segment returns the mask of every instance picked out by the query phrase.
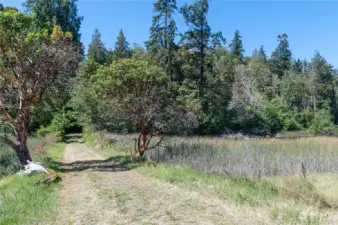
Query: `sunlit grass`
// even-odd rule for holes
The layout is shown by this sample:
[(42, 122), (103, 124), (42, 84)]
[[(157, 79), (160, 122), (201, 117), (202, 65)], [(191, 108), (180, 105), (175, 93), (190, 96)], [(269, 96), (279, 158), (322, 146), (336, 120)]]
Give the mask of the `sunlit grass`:
[(42, 179), (44, 175), (40, 174), (26, 177), (22, 177), (14, 175), (3, 179), (0, 183), (0, 216), (0, 224), (28, 224), (32, 222), (52, 221), (55, 217), (57, 213), (59, 201), (59, 184), (52, 184), (47, 186), (43, 185), (35, 185), (37, 181)]
[(50, 156), (51, 156), (53, 160), (58, 161), (60, 161), (63, 157), (64, 150), (66, 145), (65, 143), (57, 143), (56, 145), (49, 147), (47, 151)]
[[(45, 178), (45, 174), (37, 174), (29, 176), (23, 176), (13, 175), (3, 178), (0, 182), (0, 225), (23, 224), (34, 224), (38, 223), (43, 224), (49, 224), (54, 220), (57, 215), (60, 197), (59, 192), (59, 184), (41, 185), (36, 185), (37, 182)], [(43, 163), (47, 167), (56, 169), (58, 165), (55, 161), (60, 160), (62, 156), (65, 145), (64, 143), (59, 143), (53, 146), (46, 146), (44, 151), (39, 153), (32, 151), (33, 160)]]

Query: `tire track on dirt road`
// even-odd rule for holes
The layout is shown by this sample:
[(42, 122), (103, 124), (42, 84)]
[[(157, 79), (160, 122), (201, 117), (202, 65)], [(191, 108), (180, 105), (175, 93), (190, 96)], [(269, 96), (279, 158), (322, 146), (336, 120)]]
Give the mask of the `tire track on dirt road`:
[(68, 144), (65, 150), (63, 163), (66, 173), (63, 179), (61, 189), (61, 207), (59, 219), (55, 224), (73, 224), (71, 225), (94, 224), (102, 225), (109, 224), (164, 224), (199, 224), (203, 225), (214, 224), (270, 224), (269, 217), (258, 208), (254, 212), (252, 208), (234, 205), (229, 205), (220, 200), (200, 195), (199, 193), (181, 188), (175, 185), (159, 181), (149, 177), (141, 175), (136, 172), (131, 170), (127, 170), (111, 160), (106, 160), (106, 157), (82, 144)]

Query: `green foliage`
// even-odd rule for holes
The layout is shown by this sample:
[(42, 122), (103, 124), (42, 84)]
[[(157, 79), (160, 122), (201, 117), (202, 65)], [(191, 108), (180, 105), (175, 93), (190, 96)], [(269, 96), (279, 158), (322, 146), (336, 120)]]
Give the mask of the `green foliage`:
[(35, 27), (42, 30), (47, 29), (49, 33), (53, 32), (52, 28), (56, 25), (61, 26), (62, 30), (66, 32), (70, 32), (72, 35), (72, 40), (76, 43), (80, 43), (81, 36), (80, 32), (80, 28), (83, 17), (77, 15), (77, 0), (68, 0), (64, 1), (54, 0), (26, 0), (24, 4), (28, 11), (33, 12), (36, 18), (35, 21)]
[(180, 10), (188, 27), (188, 31), (184, 33), (181, 39), (181, 43), (186, 49), (185, 53), (188, 60), (186, 65), (189, 72), (186, 73), (186, 78), (191, 80), (187, 82), (196, 82), (199, 92), (200, 97), (202, 97), (206, 78), (205, 76), (206, 68), (206, 53), (209, 48), (209, 45), (211, 42), (212, 35), (210, 27), (207, 20), (207, 14), (209, 10), (209, 4), (208, 0), (200, 0), (202, 1), (197, 1), (190, 5), (186, 3)]
[[(107, 50), (101, 40), (99, 30), (95, 31), (88, 52), (88, 58), (81, 66), (73, 85), (70, 106), (78, 113), (77, 123), (89, 127), (94, 130), (102, 130), (125, 133), (138, 131), (135, 122), (135, 110), (150, 113), (162, 111), (161, 122), (157, 123), (158, 127), (163, 127), (172, 134), (186, 133), (205, 134), (216, 134), (236, 132), (258, 135), (273, 135), (284, 130), (304, 130), (310, 127), (316, 112), (325, 109), (337, 117), (336, 104), (335, 82), (332, 68), (318, 52), (310, 63), (297, 60), (293, 62), (287, 34), (278, 35), (278, 45), (269, 59), (266, 54), (263, 46), (256, 49), (251, 57), (243, 57), (244, 51), (241, 34), (237, 29), (228, 49), (224, 47), (225, 40), (220, 32), (213, 33), (207, 19), (209, 8), (209, 0), (201, 0), (185, 5), (178, 10), (175, 0), (157, 0), (154, 4), (154, 12), (149, 39), (146, 43), (146, 49), (135, 45), (131, 49), (121, 28), (114, 50)], [(18, 21), (26, 17), (34, 22), (40, 33), (29, 27), (31, 33), (26, 39), (29, 43), (34, 43), (53, 32), (51, 27), (57, 24), (65, 31), (71, 32), (62, 35), (77, 41), (80, 36), (78, 30), (82, 18), (77, 15), (76, 0), (61, 2), (53, 0), (43, 1), (33, 1), (27, 0), (26, 4), (29, 9), (36, 14), (35, 18), (19, 14)], [(31, 128), (35, 129), (41, 126), (40, 133), (57, 132), (65, 127), (56, 119), (48, 126), (54, 115), (59, 117), (58, 111), (65, 106), (70, 97), (69, 93), (71, 81), (68, 87), (54, 89), (51, 99), (38, 106), (30, 107), (33, 114)], [(179, 10), (187, 26), (187, 30), (182, 32), (179, 43), (175, 42), (178, 32), (174, 16)], [(181, 126), (172, 121), (178, 121), (177, 115), (181, 115)], [(18, 13), (17, 11), (8, 9), (7, 12)], [(337, 122), (338, 118), (331, 118), (331, 121)], [(152, 102), (153, 107), (144, 107)], [(8, 35), (9, 40), (16, 35)], [(65, 18), (68, 11), (70, 16)]]
[(2, 145), (0, 151), (0, 179), (5, 176), (7, 176), (16, 172), (20, 169), (20, 163), (16, 154), (12, 149), (8, 149), (8, 148)]
[(104, 99), (115, 105), (116, 109), (123, 115), (130, 117), (135, 124), (141, 121), (146, 121), (152, 123), (156, 121), (156, 118), (160, 117), (164, 112), (166, 98), (164, 97), (168, 80), (166, 75), (159, 67), (153, 66), (149, 63), (145, 61), (130, 59), (125, 59), (113, 63), (107, 68), (101, 68), (93, 75), (91, 80), (95, 85), (96, 98)]
[(302, 110), (298, 118), (299, 123), (302, 124), (304, 128), (309, 128), (311, 125), (312, 121), (314, 117), (314, 112), (310, 107), (306, 107), (303, 111)]
[(173, 81), (182, 81), (182, 80), (178, 65), (177, 52), (177, 47), (175, 43), (175, 38), (177, 34), (177, 30), (176, 23), (173, 16), (177, 11), (176, 0), (158, 0), (154, 5), (154, 11), (155, 15), (153, 17), (152, 25), (150, 29), (150, 40), (145, 43), (150, 54), (151, 59), (159, 66), (164, 67), (167, 74), (171, 79)]
[[(31, 160), (26, 142), (28, 136), (31, 119), (31, 113), (34, 112), (34, 106), (41, 102), (47, 94), (51, 95), (56, 89), (60, 90), (68, 85), (71, 74), (74, 74), (77, 69), (78, 63), (81, 59), (80, 50), (78, 46), (72, 42), (72, 34), (68, 32), (63, 32), (60, 26), (53, 26), (50, 34), (46, 30), (34, 29), (36, 21), (35, 15), (27, 15), (14, 10), (6, 10), (0, 13), (0, 88), (1, 92), (0, 105), (2, 119), (2, 123), (11, 124), (17, 138), (21, 140), (24, 154), (17, 154), (20, 158), (21, 163), (25, 163), (26, 159)], [(8, 139), (5, 141), (11, 148), (16, 149), (16, 143)]]
[(247, 72), (249, 76), (253, 78), (254, 84), (253, 84), (257, 91), (264, 93), (268, 98), (269, 96), (268, 89), (273, 85), (272, 82), (272, 74), (271, 74), (267, 64), (263, 62), (259, 58), (259, 56), (252, 58), (248, 64), (247, 68)]
[(332, 120), (332, 116), (328, 111), (323, 109), (323, 110), (316, 111), (314, 114), (314, 117), (311, 122), (311, 126), (309, 128), (310, 132), (317, 135), (327, 135), (334, 134), (336, 133), (337, 127), (333, 124)]
[(263, 44), (258, 50), (256, 48), (253, 53), (253, 58), (255, 58), (259, 60), (261, 62), (266, 63), (267, 61), (267, 57), (266, 53), (264, 49), (264, 48)]
[(275, 51), (272, 53), (269, 65), (270, 65), (271, 72), (276, 74), (280, 80), (283, 77), (284, 73), (290, 70), (291, 68), (291, 58), (292, 54), (289, 48), (289, 45), (288, 38), (287, 34), (281, 34), (283, 35), (278, 35), (278, 41), (279, 43)]
[(121, 29), (117, 38), (117, 40), (115, 46), (115, 55), (119, 58), (128, 58), (130, 55), (129, 43), (127, 41), (122, 29)]
[(93, 61), (99, 64), (103, 64), (107, 63), (107, 51), (102, 41), (101, 40), (101, 35), (98, 29), (95, 29), (94, 33), (92, 37), (92, 41), (89, 45), (88, 52), (88, 59)]
[(314, 96), (316, 100), (316, 107), (328, 109), (333, 106), (333, 98), (336, 94), (334, 90), (333, 79), (332, 68), (322, 56), (317, 52), (316, 52), (314, 57), (312, 60), (309, 73), (314, 83), (315, 84), (313, 88), (314, 90)]
[(140, 93), (150, 94), (146, 88), (158, 85), (165, 85), (167, 81), (167, 77), (165, 73), (159, 68), (150, 64), (145, 61), (130, 59), (126, 59), (113, 63), (109, 68), (101, 68), (98, 70), (96, 75), (92, 77), (92, 80), (98, 84), (98, 88), (97, 90), (104, 94), (116, 97), (123, 101), (132, 101), (138, 97), (136, 96)]
[[(83, 53), (83, 48), (81, 45), (81, 40), (80, 28), (83, 17), (78, 15), (77, 4), (77, 0), (68, 0), (64, 1), (54, 0), (25, 0), (24, 5), (26, 11), (34, 16), (34, 21), (29, 31), (49, 34), (53, 34), (55, 26), (59, 26), (78, 48), (81, 53)], [(32, 122), (30, 126), (31, 131), (36, 131), (41, 126), (48, 126), (51, 122), (53, 118), (53, 114), (65, 105), (70, 100), (70, 91), (72, 83), (70, 79), (75, 76), (75, 70), (68, 69), (65, 78), (68, 81), (63, 84), (56, 87), (51, 87), (47, 96), (41, 100), (41, 104), (35, 106), (32, 110)], [(64, 56), (64, 59), (69, 57)]]
[(170, 49), (173, 47), (177, 30), (175, 20), (173, 19), (173, 15), (177, 11), (176, 0), (158, 0), (154, 5), (154, 12), (157, 14), (153, 18), (152, 25), (150, 29), (150, 39), (147, 43), (147, 48), (153, 50), (157, 47), (168, 49)]
[(45, 136), (49, 134), (53, 134), (63, 139), (65, 134), (66, 130), (78, 125), (77, 119), (78, 117), (78, 112), (74, 111), (70, 109), (65, 108), (54, 114), (51, 124), (46, 127), (43, 126), (39, 128), (36, 132), (38, 136)]
[(231, 53), (234, 59), (236, 64), (243, 63), (243, 58), (244, 58), (243, 54), (245, 51), (243, 47), (242, 38), (241, 40), (242, 36), (241, 37), (240, 33), (237, 29), (234, 34), (234, 37), (230, 45), (229, 46), (231, 50)]
[(313, 98), (313, 85), (309, 76), (305, 74), (297, 74), (291, 73), (293, 74), (285, 74), (281, 82), (280, 81), (280, 86), (281, 98), (291, 106), (290, 108), (294, 107), (303, 108), (309, 106), (313, 106), (311, 103), (311, 98)]
[(284, 129), (283, 119), (280, 113), (279, 106), (277, 105), (271, 104), (269, 104), (265, 106), (262, 112), (262, 116), (266, 122), (267, 128), (266, 133), (269, 135), (273, 135), (277, 133), (282, 130)]

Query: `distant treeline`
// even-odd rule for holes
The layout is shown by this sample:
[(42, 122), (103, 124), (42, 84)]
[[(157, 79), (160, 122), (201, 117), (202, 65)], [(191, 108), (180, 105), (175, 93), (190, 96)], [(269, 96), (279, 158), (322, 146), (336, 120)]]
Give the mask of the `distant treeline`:
[[(274, 135), (282, 131), (308, 130), (315, 134), (335, 134), (338, 120), (337, 107), (337, 78), (334, 68), (316, 51), (311, 61), (307, 61), (293, 58), (290, 48), (287, 34), (277, 34), (276, 48), (269, 57), (261, 45), (250, 56), (244, 57), (244, 48), (240, 31), (236, 30), (231, 41), (226, 41), (221, 32), (213, 31), (209, 25), (207, 17), (209, 6), (208, 0), (197, 0), (178, 9), (175, 0), (159, 0), (154, 3), (154, 12), (149, 40), (145, 40), (145, 48), (138, 46), (130, 47), (122, 28), (117, 38), (114, 50), (109, 50), (102, 44), (100, 30), (95, 30), (87, 54), (76, 75), (69, 80), (70, 87), (54, 93), (35, 110), (31, 127), (41, 133), (59, 132), (75, 124), (113, 132), (134, 132), (142, 130), (153, 129), (150, 133), (195, 134), (207, 135), (239, 133), (254, 135)], [(82, 18), (77, 15), (76, 0), (69, 0), (65, 3), (55, 0), (27, 0), (26, 5), (30, 12), (34, 12), (39, 22), (37, 26), (46, 27), (57, 23), (63, 30), (73, 33), (73, 42), (79, 42), (81, 35), (79, 31)], [(174, 14), (182, 16), (187, 26), (187, 30), (177, 30)], [(129, 103), (136, 107), (127, 107)]]

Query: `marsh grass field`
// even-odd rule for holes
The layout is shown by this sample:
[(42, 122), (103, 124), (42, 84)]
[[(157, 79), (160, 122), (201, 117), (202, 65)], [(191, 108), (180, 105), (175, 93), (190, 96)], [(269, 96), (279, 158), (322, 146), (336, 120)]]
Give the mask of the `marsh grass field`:
[[(259, 178), (263, 177), (303, 175), (310, 173), (338, 173), (338, 138), (334, 137), (308, 137), (296, 139), (258, 139), (234, 140), (221, 138), (201, 137), (190, 137), (186, 138), (178, 137), (167, 137), (160, 146), (153, 150), (147, 152), (146, 157), (153, 161), (166, 163), (173, 166), (178, 165), (188, 167), (200, 172), (208, 174), (225, 174), (238, 177)], [(121, 135), (105, 134), (106, 143), (115, 143), (123, 149), (130, 151), (133, 147), (135, 135)], [(157, 142), (156, 138), (153, 143)]]

